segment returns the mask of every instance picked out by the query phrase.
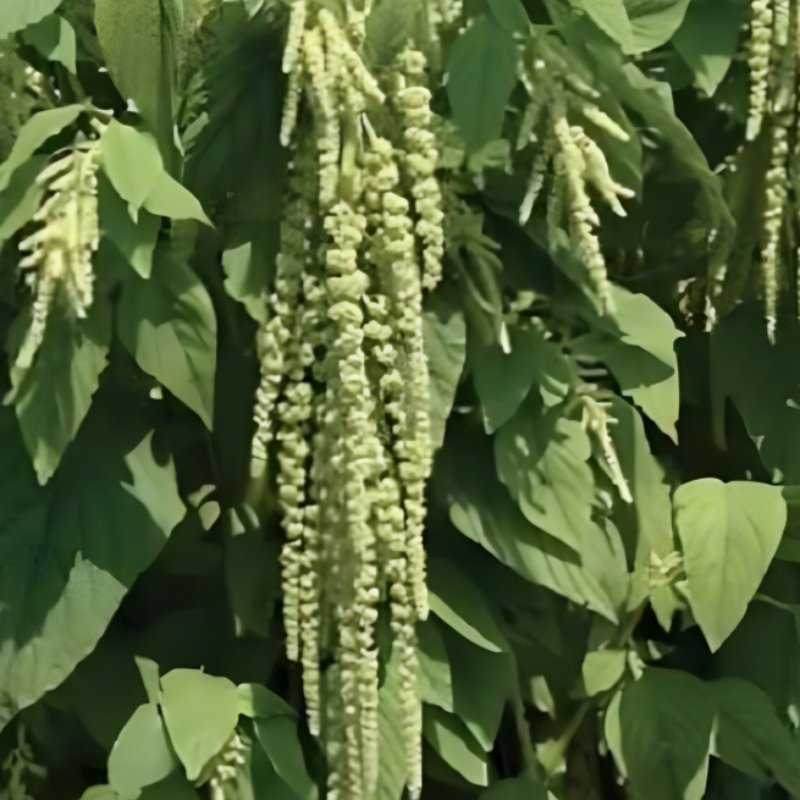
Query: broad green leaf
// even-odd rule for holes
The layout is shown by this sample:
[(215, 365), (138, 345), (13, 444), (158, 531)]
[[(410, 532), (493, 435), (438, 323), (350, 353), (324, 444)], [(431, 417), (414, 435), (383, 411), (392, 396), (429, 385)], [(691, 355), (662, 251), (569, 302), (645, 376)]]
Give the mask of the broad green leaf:
[(256, 717), (254, 723), (257, 735), (276, 772), (293, 791), (300, 800), (316, 800), (318, 794), (316, 786), (309, 776), (297, 732), (297, 720), (285, 715), (279, 715), (268, 718)]
[(112, 119), (99, 139), (103, 170), (119, 196), (136, 209), (140, 208), (156, 186), (164, 171), (162, 159), (155, 138), (149, 133), (141, 131)]
[(504, 779), (493, 784), (484, 792), (480, 796), (480, 800), (548, 800), (548, 792), (540, 783), (536, 783), (529, 778), (520, 777)]
[(453, 115), (453, 119), (471, 150), (478, 150), (489, 142), (500, 138), (506, 106), (517, 79), (517, 53), (515, 39), (490, 17), (480, 15), (452, 46), (449, 57), (447, 91)]
[(449, 712), (453, 712), (453, 691), (451, 669), (446, 649), (438, 625), (434, 619), (430, 618), (416, 626), (417, 636), (417, 655), (419, 670), (416, 687), (418, 695), (423, 702), (438, 706)]
[(406, 781), (405, 745), (403, 735), (403, 712), (400, 704), (401, 684), (400, 666), (401, 660), (400, 647), (393, 647), (390, 659), (386, 666), (385, 679), (379, 690), (378, 703), (379, 761), (379, 780), (375, 800), (401, 800)]
[(239, 714), (254, 718), (262, 718), (266, 719), (276, 716), (287, 716), (296, 718), (297, 714), (291, 706), (284, 700), (260, 684), (249, 683), (239, 685), (238, 689), (239, 705)]
[(582, 677), (587, 696), (591, 697), (611, 689), (615, 686), (622, 677), (625, 671), (627, 660), (627, 653), (622, 650), (613, 650), (609, 649), (587, 653), (582, 666)]
[(176, 669), (161, 678), (161, 704), (169, 736), (175, 751), (185, 768), (188, 780), (195, 780), (207, 762), (221, 750), (235, 729), (238, 718), (238, 692), (236, 686), (227, 679), (206, 674), (198, 670)]
[(265, 322), (269, 313), (266, 300), (268, 292), (268, 281), (272, 271), (268, 267), (268, 258), (260, 241), (254, 240), (225, 250), (222, 255), (222, 265), (227, 277), (224, 284), (226, 290), (231, 297), (244, 305), (249, 315), (259, 323)]
[(703, 767), (708, 754), (714, 714), (714, 705), (707, 687), (697, 678), (681, 671), (647, 668), (640, 679), (627, 686), (622, 693), (620, 716), (622, 752), (631, 786), (640, 800), (682, 800), (694, 778)]
[(787, 510), (780, 488), (751, 482), (734, 482), (725, 484), (715, 479), (702, 479), (680, 486), (674, 497), (677, 530), (682, 544), (691, 609), (712, 650), (716, 651), (741, 621), (777, 549), (786, 524)]
[(157, 663), (149, 659), (139, 656), (135, 656), (135, 662), (148, 697), (149, 703), (158, 705), (160, 698), (160, 691), (159, 668)]
[[(581, 605), (585, 605), (612, 621), (617, 622), (616, 607), (598, 578), (596, 571), (602, 572), (610, 552), (596, 562), (582, 560), (572, 549), (553, 537), (541, 531), (527, 521), (502, 485), (493, 485), (482, 476), (486, 460), (461, 454), (461, 469), (449, 495), (451, 521), (460, 532), (485, 548), (502, 562), (530, 581), (544, 586)], [(604, 536), (600, 534), (595, 545), (605, 549), (610, 545)], [(617, 581), (621, 576), (623, 585), (627, 577), (622, 556), (622, 574), (613, 576)]]
[(487, 433), (493, 433), (514, 416), (530, 392), (537, 373), (536, 334), (512, 328), (510, 332), (511, 352), (505, 354), (499, 344), (485, 345), (470, 331), (469, 340), (469, 362), (471, 367), (476, 391), (481, 403)]
[(0, 17), (0, 39), (4, 39), (10, 34), (23, 29), (27, 26), (38, 22), (54, 11), (60, 4), (62, 0), (4, 0)]
[(622, 736), (620, 716), (620, 711), (623, 689), (616, 691), (606, 709), (603, 727), (603, 733), (618, 772), (623, 778), (627, 779), (627, 771), (622, 750)]
[(212, 428), (217, 344), (217, 325), (213, 307), (207, 291), (190, 267), (165, 249), (157, 249), (155, 256), (153, 274), (148, 281), (132, 275), (125, 281), (118, 311), (118, 330), (121, 340), (143, 370), (155, 378), (184, 403), (198, 414), (208, 428)]
[(138, 708), (121, 732), (111, 751), (108, 761), (108, 780), (121, 800), (136, 800), (142, 788), (158, 782), (168, 776), (179, 766), (171, 749), (157, 705), (148, 702)]
[(631, 42), (633, 34), (630, 20), (627, 13), (624, 0), (570, 0), (571, 4), (577, 8), (584, 10), (598, 27), (616, 42), (626, 46)]
[(487, 754), (493, 750), (506, 705), (514, 689), (513, 661), (509, 654), (487, 651), (445, 627), (442, 634), (451, 667), (453, 694), (453, 712), (464, 724)]
[(470, 580), (452, 561), (439, 558), (431, 558), (428, 564), (428, 584), (431, 610), (442, 620), (464, 637), (478, 646), (493, 652), (502, 652), (508, 649), (508, 645), (496, 624), (488, 607), (479, 591)]
[(8, 185), (15, 170), (29, 159), (48, 139), (54, 136), (73, 123), (84, 109), (82, 105), (74, 104), (40, 112), (32, 116), (19, 131), (12, 150), (8, 158), (0, 166), (0, 191), (4, 191)]
[(14, 405), (26, 445), (41, 484), (45, 484), (54, 474), (67, 448), (75, 437), (90, 407), (93, 396), (99, 385), (99, 377), (107, 364), (106, 358), (111, 336), (109, 307), (98, 297), (85, 321), (75, 322), (64, 317), (55, 309), (49, 314), (44, 339), (32, 363), (25, 363), (27, 355), (23, 348), (11, 370), (12, 390), (5, 399), (5, 405)]
[[(257, 742), (247, 747), (245, 755), (246, 763), (238, 769), (237, 780), (239, 789), (252, 787), (252, 794), (243, 793), (243, 800), (287, 800), (297, 800), (296, 795), (278, 775), (263, 748)], [(249, 786), (244, 785), (243, 777)], [(249, 775), (245, 776), (246, 771), (249, 771)]]
[(466, 328), (463, 313), (437, 295), (427, 297), (423, 313), (423, 329), (425, 353), (427, 357), (430, 382), (431, 441), (435, 449), (441, 447), (444, 441), (446, 422), (452, 408), (466, 358)]
[(81, 800), (118, 800), (118, 795), (110, 785), (96, 785), (88, 788), (86, 790), (81, 797)]
[(746, 4), (730, 0), (694, 0), (689, 5), (683, 22), (671, 42), (695, 74), (695, 84), (711, 97), (727, 73), (738, 48), (739, 33)]
[(125, 202), (117, 193), (102, 172), (98, 177), (98, 202), (100, 230), (142, 278), (149, 278), (152, 270), (153, 256), (162, 220), (143, 209), (139, 209), (136, 222), (131, 217)]
[(379, 0), (366, 18), (366, 46), (375, 63), (382, 65), (390, 65), (411, 39), (423, 13), (421, 0)]
[(773, 777), (793, 796), (800, 796), (800, 761), (798, 757), (798, 746), (788, 728), (781, 723), (772, 701), (768, 695), (750, 682), (736, 678), (726, 678), (708, 684), (717, 706), (717, 716), (714, 741), (716, 754), (729, 765), (749, 775), (766, 781)]
[[(55, 687), (93, 650), (137, 575), (150, 565), (185, 512), (179, 501), (171, 462), (163, 466), (136, 447), (146, 431), (135, 406), (115, 395), (101, 393), (57, 475), (45, 489), (39, 488), (26, 457), (14, 415), (7, 411), (0, 412), (3, 445), (0, 472), (0, 604), (9, 611), (0, 617), (0, 725)], [(146, 506), (131, 494), (132, 472), (125, 460), (132, 454), (140, 475), (146, 461), (154, 485), (160, 488), (158, 498), (142, 493)], [(164, 510), (173, 508), (173, 518), (166, 520)]]
[(561, 417), (561, 409), (555, 409), (542, 416), (538, 402), (526, 402), (516, 416), (500, 430), (495, 438), (495, 448), (498, 476), (508, 488), (525, 516), (533, 524), (579, 553), (583, 539), (595, 534), (596, 526), (592, 519), (595, 487), (592, 472), (588, 462), (592, 452), (588, 435), (579, 422)]
[(109, 72), (124, 99), (133, 103), (155, 134), (163, 157), (167, 158), (173, 149), (172, 138), (174, 106), (174, 88), (177, 51), (177, 30), (167, 4), (159, 0), (138, 0), (134, 3), (120, 3), (116, 0), (96, 0), (94, 22)]
[(479, 786), (489, 786), (489, 770), (488, 757), (461, 720), (457, 717), (434, 706), (426, 706), (424, 710), (423, 725), (423, 736), (445, 762), (469, 782)]
[(56, 14), (52, 14), (32, 25), (27, 27), (23, 33), (23, 37), (27, 44), (34, 46), (43, 57), (60, 63), (70, 72), (76, 75), (76, 37), (75, 30), (65, 18)]
[(36, 180), (46, 163), (46, 157), (32, 157), (15, 170), (7, 187), (0, 195), (0, 250), (5, 241), (9, 240), (17, 231), (30, 221), (38, 210), (46, 189)]
[(196, 197), (167, 173), (162, 171), (156, 183), (143, 203), (144, 208), (154, 214), (178, 220), (194, 219), (213, 227)]

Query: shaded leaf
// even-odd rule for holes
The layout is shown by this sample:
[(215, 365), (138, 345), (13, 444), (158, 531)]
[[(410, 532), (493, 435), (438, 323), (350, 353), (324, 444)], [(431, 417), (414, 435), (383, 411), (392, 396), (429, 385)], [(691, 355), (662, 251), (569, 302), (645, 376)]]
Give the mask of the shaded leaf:
[(417, 639), (417, 656), (419, 667), (419, 673), (416, 684), (418, 696), (423, 702), (438, 706), (449, 712), (453, 712), (453, 690), (450, 664), (441, 633), (435, 620), (430, 618), (416, 625)]
[(426, 706), (424, 710), (423, 727), (423, 736), (445, 762), (469, 782), (479, 786), (487, 786), (489, 782), (489, 766), (486, 754), (459, 718), (434, 706)]
[(379, 777), (375, 800), (401, 800), (406, 780), (406, 766), (403, 733), (403, 712), (400, 704), (401, 684), (400, 666), (401, 662), (400, 647), (393, 647), (390, 659), (386, 666), (385, 679), (379, 690), (378, 703), (379, 759)]
[(777, 549), (786, 524), (787, 510), (780, 488), (751, 482), (736, 482), (725, 484), (715, 479), (701, 479), (681, 486), (676, 492), (674, 500), (677, 530), (682, 544), (688, 584), (689, 601), (694, 615), (713, 651), (717, 650), (742, 619)]
[(172, 744), (185, 769), (189, 780), (196, 780), (206, 763), (220, 751), (234, 731), (238, 718), (238, 692), (236, 686), (227, 679), (206, 674), (198, 670), (176, 669), (161, 678), (161, 703), (164, 717)]
[(208, 428), (212, 427), (216, 365), (217, 327), (213, 306), (205, 287), (188, 265), (164, 249), (156, 250), (153, 274), (149, 281), (131, 275), (125, 282), (118, 312), (118, 330), (121, 340), (143, 370), (154, 377), (190, 408), (198, 414)]
[(446, 422), (452, 408), (466, 358), (466, 327), (463, 314), (457, 307), (447, 302), (438, 295), (429, 295), (426, 299), (423, 315), (423, 330), (425, 353), (427, 357), (430, 382), (430, 399), (431, 439), (434, 449), (441, 447), (444, 440)]
[(517, 80), (517, 55), (515, 40), (491, 17), (479, 16), (452, 46), (449, 57), (447, 90), (454, 120), (471, 150), (478, 150), (488, 142), (498, 139), (501, 134), (506, 105)]
[(38, 211), (46, 188), (36, 181), (46, 162), (46, 157), (32, 157), (14, 171), (7, 187), (0, 195), (0, 247), (27, 223), (31, 221), (34, 215)]
[(293, 791), (300, 800), (316, 800), (318, 794), (316, 786), (309, 776), (298, 737), (296, 720), (289, 716), (279, 715), (268, 718), (256, 717), (254, 723), (257, 735), (276, 772)]
[(38, 22), (27, 27), (23, 33), (23, 37), (26, 42), (34, 47), (47, 59), (61, 63), (70, 72), (76, 75), (76, 36), (75, 31), (66, 18), (56, 14), (51, 14)]
[(707, 688), (698, 678), (680, 671), (647, 668), (640, 679), (624, 689), (620, 705), (621, 747), (630, 783), (636, 795), (644, 800), (677, 800), (685, 797), (686, 790), (706, 763), (714, 715), (714, 706)]
[(547, 790), (539, 783), (535, 783), (529, 778), (506, 778), (493, 784), (480, 796), (480, 800), (548, 800)]
[(280, 715), (297, 717), (295, 710), (283, 699), (260, 684), (249, 683), (251, 684), (242, 684), (238, 687), (239, 707), (239, 713), (252, 718), (262, 718), (266, 719)]
[(753, 777), (768, 780), (774, 777), (792, 796), (800, 796), (800, 761), (798, 757), (798, 745), (787, 728), (781, 723), (772, 701), (768, 695), (751, 683), (737, 678), (726, 678), (708, 684), (717, 705), (717, 716), (715, 738), (715, 753), (729, 765)]
[(107, 365), (106, 357), (111, 337), (109, 307), (98, 297), (85, 321), (75, 322), (56, 313), (49, 314), (44, 339), (31, 366), (19, 366), (25, 354), (21, 352), (10, 372), (13, 388), (3, 402), (15, 407), (24, 439), (41, 484), (45, 484), (54, 474), (67, 448), (75, 437), (90, 407), (93, 395), (98, 389), (100, 375)]
[(428, 563), (428, 585), (431, 610), (442, 620), (464, 637), (478, 646), (493, 652), (501, 652), (508, 649), (508, 645), (496, 624), (488, 607), (479, 591), (470, 580), (452, 561), (439, 558), (431, 558)]

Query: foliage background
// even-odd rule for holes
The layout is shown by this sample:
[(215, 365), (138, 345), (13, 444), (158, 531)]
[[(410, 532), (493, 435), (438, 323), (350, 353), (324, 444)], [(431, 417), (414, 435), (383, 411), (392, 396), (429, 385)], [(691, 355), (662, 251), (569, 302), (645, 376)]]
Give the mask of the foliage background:
[[(737, 0), (467, 0), (463, 27), (446, 40), (434, 108), (442, 119), (442, 171), (449, 192), (447, 277), (424, 312), (438, 449), (426, 532), (433, 616), (419, 627), (420, 694), (425, 703), (425, 798), (687, 799), (800, 797), (800, 446), (800, 339), (793, 323), (770, 345), (752, 264), (768, 155), (761, 141), (742, 147), (749, 84), (743, 46), (750, 7)], [(13, 357), (27, 301), (17, 279), (18, 247), (42, 196), (36, 179), (47, 157), (103, 124), (97, 298), (87, 320), (52, 322), (34, 364), (2, 371), (5, 404), (0, 412), (0, 736), (4, 794), (12, 798), (191, 798), (210, 792), (208, 768), (236, 728), (245, 747), (229, 796), (312, 800), (325, 784), (323, 751), (303, 726), (300, 678), (283, 654), (279, 565), (280, 534), (271, 497), (248, 483), (252, 406), (258, 379), (255, 334), (277, 251), (287, 157), (278, 140), (284, 82), (280, 67), (287, 6), (261, 0), (2, 0), (0, 21), (0, 327)], [(602, 212), (601, 241), (615, 286), (616, 314), (598, 316), (585, 269), (565, 243), (549, 235), (543, 207), (519, 225), (532, 154), (511, 152), (524, 99), (512, 53), (549, 30), (570, 68), (598, 91), (597, 105), (633, 136), (624, 144), (594, 129), (617, 180), (636, 191), (624, 219)], [(424, 0), (379, 0), (369, 19), (365, 49), (375, 65), (389, 64), (424, 12)], [(404, 789), (391, 661), (381, 691), (381, 800), (399, 800)], [(607, 459), (580, 418), (585, 394), (610, 403), (612, 441), (634, 502), (623, 503)], [(743, 299), (711, 327), (704, 304), (709, 277), (723, 264), (744, 279)]]

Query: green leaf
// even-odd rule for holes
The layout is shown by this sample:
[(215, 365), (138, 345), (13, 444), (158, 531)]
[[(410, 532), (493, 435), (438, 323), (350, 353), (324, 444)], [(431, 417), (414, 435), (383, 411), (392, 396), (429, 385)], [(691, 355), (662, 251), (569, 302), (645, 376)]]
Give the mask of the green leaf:
[(682, 543), (691, 609), (712, 650), (716, 651), (744, 617), (748, 604), (756, 592), (777, 549), (786, 524), (787, 510), (780, 488), (751, 482), (734, 482), (725, 484), (715, 479), (701, 479), (679, 487), (674, 498), (677, 531)]
[(633, 33), (630, 20), (623, 0), (570, 0), (572, 5), (585, 11), (596, 25), (611, 38), (621, 45), (629, 45), (633, 37)]
[(667, 43), (682, 24), (689, 5), (689, 0), (625, 0), (625, 9), (630, 20), (632, 34), (629, 42), (624, 44), (623, 51), (628, 54), (639, 54), (655, 49)]
[(10, 34), (23, 29), (27, 26), (38, 22), (54, 11), (60, 4), (62, 0), (5, 0), (0, 17), (0, 39), (4, 39)]
[(158, 705), (160, 698), (160, 691), (159, 668), (157, 663), (149, 659), (139, 656), (135, 656), (135, 662), (141, 677), (148, 699), (149, 703)]
[(431, 617), (425, 621), (417, 624), (417, 655), (419, 670), (416, 687), (418, 695), (423, 702), (438, 706), (449, 712), (453, 712), (453, 691), (451, 669), (446, 649), (436, 621)]
[(800, 763), (797, 744), (789, 730), (781, 723), (772, 701), (768, 695), (750, 682), (736, 678), (726, 678), (708, 684), (717, 705), (717, 715), (715, 735), (715, 754), (731, 766), (753, 777), (766, 781), (774, 777), (792, 796), (800, 796)]
[(180, 220), (192, 219), (197, 220), (213, 228), (213, 226), (196, 197), (167, 173), (162, 172), (150, 193), (144, 201), (143, 206), (153, 214)]
[(112, 119), (99, 139), (103, 170), (119, 196), (138, 210), (155, 188), (164, 171), (162, 158), (155, 139), (151, 134), (141, 131)]
[(631, 786), (638, 797), (648, 800), (678, 800), (685, 797), (687, 789), (704, 766), (708, 753), (714, 715), (714, 706), (708, 689), (700, 680), (689, 674), (675, 670), (647, 668), (640, 679), (626, 687), (622, 694), (620, 714), (622, 752)]
[(627, 653), (622, 650), (613, 650), (609, 649), (587, 653), (582, 666), (582, 677), (587, 696), (591, 697), (611, 689), (619, 682), (625, 671), (627, 660)]
[(297, 717), (297, 712), (284, 700), (260, 684), (251, 683), (238, 685), (239, 709), (239, 714), (254, 718), (262, 718), (266, 719), (276, 716), (284, 716)]
[(379, 777), (375, 800), (401, 800), (406, 782), (406, 771), (405, 748), (403, 733), (403, 712), (400, 702), (402, 681), (400, 671), (402, 654), (399, 647), (393, 646), (390, 659), (386, 665), (385, 679), (379, 690), (378, 701), (379, 761)]
[(425, 353), (427, 357), (430, 380), (430, 399), (431, 439), (434, 449), (440, 448), (444, 441), (446, 422), (452, 408), (459, 382), (463, 371), (466, 355), (466, 327), (463, 314), (458, 308), (435, 293), (427, 297), (423, 313), (423, 330)]
[(504, 779), (493, 784), (484, 792), (480, 796), (480, 800), (548, 800), (548, 791), (539, 783), (535, 783), (529, 778), (520, 777)]
[(6, 161), (0, 164), (0, 191), (4, 191), (7, 187), (15, 170), (24, 163), (50, 138), (56, 135), (73, 123), (84, 109), (84, 106), (75, 104), (61, 107), (40, 112), (32, 116), (19, 131), (10, 154)]
[(11, 179), (5, 191), (0, 194), (0, 250), (5, 241), (9, 240), (15, 233), (31, 220), (40, 207), (46, 188), (36, 181), (46, 162), (46, 157), (33, 157), (13, 171)]
[(235, 729), (238, 718), (238, 692), (236, 686), (227, 679), (206, 674), (198, 670), (176, 669), (161, 678), (161, 703), (164, 717), (172, 744), (185, 769), (189, 781), (196, 780), (206, 763), (220, 751)]
[(537, 338), (535, 333), (511, 328), (509, 335), (511, 343), (511, 353), (505, 353), (499, 344), (485, 345), (470, 329), (469, 342), (469, 362), (472, 369), (475, 388), (482, 407), (486, 432), (493, 433), (514, 416), (530, 392), (537, 373)]
[(142, 278), (149, 278), (152, 270), (153, 256), (162, 220), (143, 209), (139, 209), (136, 222), (132, 219), (124, 200), (119, 196), (103, 173), (98, 176), (98, 201), (100, 229), (107, 239), (114, 244), (121, 254)]
[(375, 64), (390, 65), (412, 38), (416, 27), (423, 12), (421, 0), (381, 0), (374, 7), (366, 18), (366, 45)]
[(27, 44), (34, 46), (40, 54), (49, 60), (61, 63), (71, 74), (76, 74), (76, 37), (75, 30), (65, 18), (56, 14), (52, 14), (32, 25), (27, 27), (23, 33), (23, 38)]
[(469, 782), (479, 786), (489, 786), (489, 762), (486, 754), (460, 719), (434, 706), (426, 706), (424, 710), (423, 725), (423, 736), (445, 762)]
[(157, 705), (150, 703), (139, 706), (120, 734), (109, 756), (108, 763), (108, 777), (110, 784), (119, 795), (120, 800), (136, 800), (142, 788), (158, 782), (172, 773), (178, 765), (167, 738), (163, 723)]
[(673, 45), (695, 74), (695, 84), (709, 96), (713, 96), (728, 71), (738, 47), (739, 33), (746, 4), (730, 0), (694, 0), (689, 5), (683, 22), (672, 38)]
[(527, 402), (510, 422), (503, 426), (495, 438), (495, 447), (498, 476), (508, 487), (527, 519), (533, 524), (578, 552), (586, 535), (595, 535), (596, 526), (591, 517), (594, 500), (594, 479), (588, 461), (591, 455), (591, 443), (585, 430), (579, 422), (561, 417), (561, 409), (554, 409), (544, 416), (539, 411), (538, 402)]
[[(3, 444), (0, 466), (0, 603), (8, 612), (0, 616), (0, 726), (18, 710), (34, 703), (46, 692), (59, 685), (94, 648), (135, 578), (152, 563), (185, 511), (179, 502), (172, 464), (158, 465), (150, 454), (136, 448), (146, 430), (139, 417), (137, 405), (101, 392), (55, 479), (44, 489), (39, 488), (26, 457), (14, 415), (0, 410), (0, 431)], [(157, 498), (142, 492), (145, 506), (131, 493), (132, 475), (126, 457), (141, 471), (145, 465), (159, 491)], [(166, 520), (165, 509), (174, 508), (174, 517)]]
[(272, 272), (268, 267), (268, 259), (264, 243), (256, 239), (225, 250), (222, 255), (222, 265), (227, 277), (224, 284), (227, 292), (232, 298), (243, 304), (249, 315), (259, 323), (266, 322), (268, 311), (266, 299), (268, 294), (268, 281)]
[(255, 718), (254, 723), (259, 741), (267, 754), (276, 772), (293, 791), (300, 800), (315, 800), (318, 796), (317, 788), (308, 773), (297, 731), (297, 721), (289, 716), (280, 715), (267, 718)]
[(452, 561), (439, 558), (431, 558), (428, 564), (428, 584), (431, 610), (442, 620), (464, 637), (478, 646), (493, 652), (502, 652), (509, 649), (507, 642), (498, 628), (480, 592)]
[(155, 378), (178, 398), (199, 415), (208, 428), (212, 427), (214, 400), (214, 384), (216, 367), (217, 327), (213, 306), (205, 287), (188, 265), (165, 249), (156, 249), (153, 276), (147, 281), (132, 274), (125, 282), (118, 312), (118, 331), (122, 341), (144, 371)]
[(27, 353), (21, 352), (10, 372), (13, 388), (5, 399), (5, 405), (14, 405), (26, 445), (41, 484), (45, 484), (54, 474), (67, 448), (75, 437), (90, 407), (93, 396), (99, 385), (99, 377), (107, 364), (106, 357), (111, 337), (109, 310), (102, 298), (97, 298), (85, 321), (75, 322), (62, 316), (57, 310), (49, 315), (44, 338), (32, 364), (23, 367)]
[(138, 800), (198, 800), (198, 794), (194, 788), (184, 775), (176, 771), (158, 783), (144, 788), (142, 792), (139, 796)]
[(174, 108), (174, 89), (177, 49), (176, 29), (166, 4), (159, 0), (138, 0), (134, 3), (120, 3), (115, 0), (96, 0), (94, 18), (96, 29), (109, 72), (124, 99), (133, 103), (155, 134), (162, 154), (167, 160), (174, 148), (172, 137)]
[(514, 38), (490, 17), (480, 15), (455, 42), (451, 49), (448, 64), (447, 92), (453, 115), (453, 119), (471, 150), (478, 150), (489, 142), (501, 137), (506, 105), (517, 80), (517, 50)]
[(524, 34), (530, 29), (530, 22), (524, 6), (521, 0), (489, 0), (488, 5), (493, 18), (505, 30), (511, 34)]

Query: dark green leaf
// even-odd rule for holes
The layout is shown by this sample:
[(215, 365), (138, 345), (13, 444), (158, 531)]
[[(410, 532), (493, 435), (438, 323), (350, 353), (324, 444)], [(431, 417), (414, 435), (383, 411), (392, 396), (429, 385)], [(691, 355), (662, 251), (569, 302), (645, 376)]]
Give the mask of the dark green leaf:
[(422, 5), (420, 0), (380, 0), (367, 17), (366, 26), (366, 45), (375, 63), (389, 66), (412, 38), (422, 13)]
[(163, 723), (157, 705), (148, 702), (137, 709), (120, 734), (109, 756), (108, 765), (108, 779), (121, 800), (136, 800), (142, 788), (158, 782), (172, 773), (178, 765), (167, 738)]
[(176, 669), (161, 678), (161, 704), (170, 739), (177, 754), (184, 766), (189, 780), (196, 780), (206, 763), (220, 751), (235, 729), (238, 718), (238, 692), (236, 686), (227, 679), (206, 674), (198, 670)]
[(139, 796), (138, 800), (198, 800), (198, 794), (190, 782), (181, 773), (176, 771), (161, 781), (145, 788)]
[[(58, 475), (46, 489), (39, 489), (26, 457), (13, 414), (0, 413), (3, 447), (0, 461), (2, 496), (0, 519), (0, 604), (9, 611), (0, 618), (0, 724), (62, 682), (94, 648), (124, 596), (139, 573), (150, 565), (185, 512), (178, 495), (172, 463), (160, 467), (153, 458), (135, 407), (106, 397), (90, 414)], [(146, 484), (159, 488), (157, 497), (133, 484), (132, 474), (146, 475)]]
[(680, 486), (674, 497), (677, 530), (682, 544), (692, 611), (712, 650), (716, 651), (744, 617), (748, 604), (757, 590), (777, 549), (786, 524), (787, 510), (780, 488), (752, 482), (736, 482), (725, 484), (715, 479), (702, 479)]
[(401, 682), (400, 668), (401, 656), (400, 647), (393, 647), (390, 660), (387, 664), (384, 682), (379, 691), (378, 714), (379, 736), (379, 780), (375, 800), (401, 800), (406, 782), (406, 765), (403, 732), (403, 712), (400, 704)]
[(280, 715), (268, 718), (256, 717), (254, 723), (258, 738), (269, 758), (276, 772), (293, 791), (300, 800), (316, 800), (318, 794), (316, 786), (308, 775), (302, 750), (298, 737), (296, 720), (288, 716)]
[(753, 777), (768, 780), (773, 777), (793, 796), (800, 796), (800, 761), (798, 757), (798, 746), (790, 732), (781, 722), (770, 697), (751, 683), (737, 678), (728, 678), (708, 684), (718, 708), (715, 741), (715, 753), (729, 765)]
[(478, 646), (493, 652), (501, 652), (508, 649), (508, 645), (478, 590), (467, 577), (452, 561), (437, 558), (429, 560), (428, 571), (428, 582), (431, 610), (441, 619), (460, 634)]
[(75, 437), (90, 407), (93, 396), (99, 385), (99, 376), (107, 365), (106, 356), (111, 336), (109, 310), (99, 297), (91, 309), (87, 320), (76, 323), (55, 311), (49, 315), (44, 339), (32, 363), (24, 365), (27, 355), (23, 348), (11, 370), (13, 389), (5, 400), (6, 404), (14, 405), (26, 445), (41, 484), (45, 484), (54, 474), (67, 448)]
[(118, 329), (120, 337), (141, 368), (156, 379), (199, 415), (209, 429), (213, 419), (214, 385), (216, 367), (217, 327), (213, 306), (205, 287), (189, 267), (166, 249), (156, 251), (153, 274), (148, 281), (131, 275), (125, 283), (118, 313)]
[(447, 90), (455, 122), (471, 150), (478, 150), (489, 142), (501, 136), (506, 105), (517, 79), (517, 52), (515, 40), (490, 17), (480, 15), (452, 46), (449, 58)]
[(5, 191), (0, 194), (0, 246), (31, 220), (40, 207), (45, 188), (36, 181), (47, 160), (43, 157), (33, 157), (27, 161), (15, 170)]
[(438, 706), (449, 712), (453, 712), (453, 690), (451, 672), (448, 655), (437, 623), (432, 617), (424, 622), (417, 624), (417, 657), (419, 665), (419, 673), (417, 681), (417, 692), (423, 702)]
[(489, 0), (488, 5), (493, 17), (508, 33), (515, 34), (524, 34), (530, 29), (530, 24), (526, 10), (521, 0)]
[(715, 708), (707, 687), (695, 677), (680, 671), (647, 668), (640, 679), (626, 687), (622, 694), (620, 713), (622, 753), (632, 788), (640, 800), (676, 800), (682, 798), (695, 777), (704, 767), (708, 753)]
[(425, 350), (430, 378), (430, 396), (431, 440), (435, 449), (440, 448), (444, 440), (446, 421), (451, 411), (466, 357), (466, 328), (463, 313), (437, 295), (428, 296), (423, 313), (423, 329)]
[(480, 796), (480, 800), (547, 800), (547, 790), (540, 783), (535, 783), (529, 778), (509, 778), (494, 783)]

